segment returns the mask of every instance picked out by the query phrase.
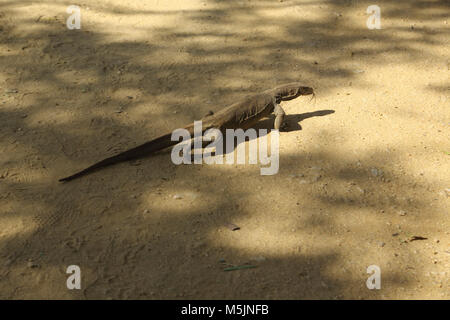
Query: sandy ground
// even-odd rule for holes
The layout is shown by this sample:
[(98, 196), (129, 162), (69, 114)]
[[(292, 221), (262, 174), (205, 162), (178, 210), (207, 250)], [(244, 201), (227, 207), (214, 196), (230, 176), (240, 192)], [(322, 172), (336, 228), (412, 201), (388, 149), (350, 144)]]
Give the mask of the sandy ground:
[[(43, 299), (239, 299), (387, 299), (450, 299), (450, 110), (449, 89), (450, 52), (449, 3), (445, 1), (341, 1), (329, 0), (267, 1), (243, 0), (137, 1), (36, 1), (0, 0), (0, 299)], [(184, 125), (250, 94), (293, 80), (315, 88), (317, 101), (301, 98), (283, 103), (291, 130), (280, 134), (280, 171), (274, 176), (260, 176), (259, 165), (173, 165), (169, 151), (131, 163), (119, 164), (70, 183), (60, 184), (57, 180), (99, 160)], [(74, 3), (81, 7), (81, 30), (66, 29), (66, 8)], [(77, 264), (81, 270), (81, 290), (66, 289), (66, 267)], [(382, 30), (368, 30), (366, 8), (372, 4), (380, 5)], [(381, 290), (369, 290), (366, 286), (368, 265), (381, 267)], [(252, 264), (258, 268), (225, 272), (226, 266)], [(234, 232), (224, 227), (228, 222), (238, 225), (241, 229)], [(410, 241), (416, 235), (427, 239)]]

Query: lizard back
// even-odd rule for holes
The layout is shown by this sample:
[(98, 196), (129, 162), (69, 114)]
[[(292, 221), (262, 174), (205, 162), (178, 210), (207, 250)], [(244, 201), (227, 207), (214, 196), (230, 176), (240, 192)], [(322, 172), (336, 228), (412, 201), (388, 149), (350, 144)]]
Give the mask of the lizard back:
[(249, 96), (243, 100), (229, 106), (213, 115), (211, 120), (214, 124), (213, 126), (217, 127), (220, 129), (249, 128), (262, 118), (272, 113), (274, 109), (275, 105), (274, 106), (275, 101), (273, 96), (266, 93)]

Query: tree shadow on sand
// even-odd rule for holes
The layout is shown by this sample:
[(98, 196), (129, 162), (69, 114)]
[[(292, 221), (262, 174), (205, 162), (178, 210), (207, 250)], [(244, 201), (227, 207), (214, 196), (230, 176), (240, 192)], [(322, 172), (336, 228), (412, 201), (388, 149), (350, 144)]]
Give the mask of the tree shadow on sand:
[[(71, 168), (82, 167), (99, 160), (99, 155), (113, 154), (144, 142), (171, 128), (181, 127), (211, 110), (216, 111), (242, 97), (284, 82), (303, 81), (325, 96), (331, 91), (358, 78), (358, 57), (374, 56), (373, 65), (389, 61), (382, 53), (407, 54), (409, 61), (420, 60), (423, 54), (413, 46), (426, 43), (430, 59), (434, 57), (432, 48), (440, 45), (444, 29), (415, 28), (416, 37), (404, 36), (408, 28), (368, 34), (364, 22), (356, 28), (353, 14), (361, 5), (354, 1), (316, 1), (243, 3), (239, 1), (207, 1), (207, 9), (175, 10), (138, 10), (121, 5), (107, 7), (101, 3), (91, 5), (91, 11), (115, 17), (135, 17), (141, 21), (162, 16), (177, 17), (178, 23), (172, 26), (135, 27), (136, 32), (148, 32), (148, 40), (115, 41), (106, 33), (90, 25), (78, 32), (68, 32), (65, 26), (65, 2), (40, 1), (59, 14), (35, 12), (33, 16), (23, 16), (19, 8), (32, 5), (32, 1), (4, 1), (0, 5), (1, 43), (7, 52), (0, 63), (4, 86), (18, 91), (4, 93), (0, 115), (1, 158), (0, 197), (3, 201), (1, 221), (22, 226), (5, 232), (0, 240), (0, 294), (0, 298), (128, 299), (204, 298), (213, 299), (294, 299), (381, 298), (365, 288), (366, 267), (371, 264), (374, 250), (377, 261), (383, 261), (383, 279), (393, 296), (401, 289), (413, 285), (414, 279), (395, 266), (394, 251), (401, 247), (410, 266), (420, 258), (407, 245), (393, 241), (386, 254), (377, 252), (358, 222), (371, 223), (379, 227), (373, 233), (380, 237), (393, 233), (390, 225), (382, 231), (380, 220), (395, 220), (397, 215), (392, 208), (419, 212), (427, 208), (428, 216), (412, 215), (418, 226), (437, 214), (438, 209), (430, 209), (426, 200), (395, 198), (395, 189), (405, 189), (416, 195), (427, 191), (412, 175), (390, 176), (391, 170), (401, 156), (401, 152), (391, 152), (380, 159), (380, 150), (374, 148), (353, 161), (326, 150), (296, 150), (281, 154), (282, 166), (278, 175), (269, 177), (258, 176), (256, 167), (176, 166), (163, 153), (137, 163), (124, 163), (67, 184), (56, 183)], [(446, 15), (447, 1), (379, 1), (386, 19), (400, 19), (407, 10), (409, 18), (429, 21)], [(264, 32), (269, 10), (316, 11), (317, 19), (290, 17), (275, 21), (277, 33)], [(83, 290), (76, 292), (63, 289), (66, 279), (65, 268), (71, 264), (80, 265), (83, 273)], [(287, 115), (288, 133), (302, 130), (299, 122), (314, 117), (330, 115), (334, 110), (325, 110)], [(258, 268), (241, 272), (224, 272), (223, 260), (231, 264), (257, 263)], [(327, 132), (318, 132), (314, 142), (318, 147), (327, 144)], [(353, 246), (356, 256), (342, 256), (341, 246)], [(222, 227), (231, 221), (243, 226), (238, 233)], [(383, 177), (373, 177), (370, 172), (374, 165), (385, 169)], [(270, 129), (274, 120), (268, 119), (258, 125)], [(360, 47), (363, 41), (378, 43), (377, 47)], [(326, 238), (326, 246), (315, 245), (317, 238)], [(272, 195), (280, 196), (282, 203), (269, 202)], [(357, 239), (355, 244), (344, 236), (350, 232)], [(239, 25), (239, 31), (230, 29), (231, 24)], [(30, 260), (40, 267), (28, 268)], [(385, 209), (383, 217), (374, 214)], [(370, 198), (377, 188), (377, 198)], [(323, 212), (331, 206), (334, 212)]]

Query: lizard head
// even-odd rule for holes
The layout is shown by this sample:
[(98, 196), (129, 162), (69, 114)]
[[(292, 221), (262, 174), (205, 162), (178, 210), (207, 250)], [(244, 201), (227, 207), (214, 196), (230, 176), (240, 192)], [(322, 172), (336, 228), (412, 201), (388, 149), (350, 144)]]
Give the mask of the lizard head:
[(303, 86), (299, 83), (291, 83), (275, 88), (275, 93), (277, 101), (285, 101), (290, 100), (302, 95), (311, 95), (311, 93), (314, 97), (314, 92), (313, 88), (309, 87)]

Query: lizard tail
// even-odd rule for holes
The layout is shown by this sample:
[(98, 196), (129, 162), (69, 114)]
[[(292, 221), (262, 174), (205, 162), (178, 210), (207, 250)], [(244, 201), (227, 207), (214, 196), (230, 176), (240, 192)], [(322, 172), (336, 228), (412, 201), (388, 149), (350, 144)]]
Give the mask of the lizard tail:
[(59, 179), (60, 182), (69, 181), (93, 172), (100, 168), (112, 165), (117, 163), (135, 159), (142, 157), (169, 147), (179, 143), (179, 141), (171, 141), (171, 132), (153, 140), (131, 149), (111, 157), (105, 159), (90, 166), (83, 170), (65, 178)]

